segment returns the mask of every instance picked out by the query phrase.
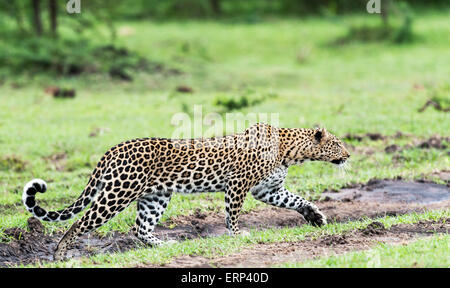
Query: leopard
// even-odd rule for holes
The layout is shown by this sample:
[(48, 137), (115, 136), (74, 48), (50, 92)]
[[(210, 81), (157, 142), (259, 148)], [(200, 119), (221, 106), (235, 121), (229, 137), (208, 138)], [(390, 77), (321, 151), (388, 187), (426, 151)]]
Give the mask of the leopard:
[(52, 222), (69, 220), (90, 205), (84, 215), (74, 222), (58, 243), (54, 252), (54, 260), (64, 260), (68, 249), (75, 243), (77, 238), (98, 228), (136, 201), (137, 209), (135, 222), (131, 228), (131, 233), (146, 245), (155, 247), (166, 243), (154, 236), (153, 231), (166, 209), (173, 194), (180, 193), (224, 192), (225, 208), (225, 223), (228, 233), (233, 236), (243, 235), (247, 231), (241, 231), (238, 226), (238, 217), (247, 194), (251, 194), (256, 199), (267, 204), (296, 211), (311, 225), (320, 226), (327, 224), (326, 216), (311, 202), (285, 188), (285, 181), (290, 165), (300, 165), (306, 161), (322, 161), (341, 166), (345, 164), (350, 155), (342, 141), (324, 128), (281, 128), (263, 123), (255, 123), (240, 133), (208, 138), (177, 139), (163, 138), (142, 138), (125, 141), (109, 149), (102, 157), (94, 169), (83, 191), (75, 201), (65, 208), (57, 211), (47, 211), (36, 203), (36, 194), (47, 192), (47, 183), (41, 179), (33, 179), (24, 186), (22, 201), (27, 211), (40, 220)]

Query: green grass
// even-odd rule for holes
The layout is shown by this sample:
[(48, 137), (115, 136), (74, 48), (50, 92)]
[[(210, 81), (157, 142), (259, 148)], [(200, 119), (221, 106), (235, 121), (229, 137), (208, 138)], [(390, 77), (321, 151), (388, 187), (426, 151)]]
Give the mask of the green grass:
[[(68, 205), (81, 193), (93, 168), (106, 150), (124, 140), (140, 137), (171, 137), (177, 127), (170, 122), (176, 113), (185, 112), (192, 116), (196, 105), (202, 105), (202, 114), (217, 113), (225, 117), (224, 107), (216, 105), (218, 99), (240, 99), (244, 96), (253, 104), (232, 112), (251, 113), (277, 113), (280, 127), (312, 127), (318, 124), (339, 136), (349, 133), (379, 132), (384, 135), (394, 135), (398, 130), (415, 137), (382, 141), (351, 142), (357, 151), (351, 150), (352, 170), (343, 175), (330, 164), (313, 162), (290, 168), (286, 186), (293, 192), (315, 201), (325, 189), (337, 189), (351, 182), (363, 183), (373, 178), (391, 178), (400, 176), (410, 180), (430, 176), (433, 172), (450, 168), (448, 152), (444, 150), (412, 148), (401, 152), (402, 160), (395, 160), (395, 154), (386, 154), (383, 148), (390, 144), (405, 145), (435, 134), (449, 136), (449, 114), (431, 109), (419, 114), (418, 109), (439, 90), (439, 96), (445, 101), (449, 98), (449, 90), (450, 60), (447, 13), (425, 13), (415, 20), (413, 28), (419, 40), (407, 45), (396, 45), (384, 43), (356, 43), (339, 46), (330, 45), (331, 41), (346, 34), (348, 26), (377, 22), (377, 18), (362, 16), (347, 16), (332, 20), (316, 18), (298, 19), (271, 19), (253, 24), (204, 21), (162, 22), (142, 21), (119, 23), (117, 43), (167, 67), (179, 69), (183, 74), (134, 74), (134, 82), (120, 82), (103, 75), (90, 75), (62, 78), (42, 74), (34, 77), (6, 75), (0, 85), (0, 231), (10, 227), (25, 227), (29, 214), (21, 205), (22, 188), (31, 178), (41, 178), (49, 182), (49, 191), (36, 197), (46, 209), (59, 209)], [(216, 211), (223, 208), (223, 193), (195, 195), (174, 195), (162, 221), (178, 215), (192, 213), (197, 209)], [(128, 209), (99, 229), (102, 234), (111, 231), (127, 231), (134, 222), (136, 208), (132, 204)], [(76, 88), (77, 96), (73, 99), (54, 99), (43, 91), (51, 85)], [(52, 155), (63, 153), (67, 156), (60, 168), (45, 159)], [(264, 205), (248, 196), (244, 205), (245, 212)], [(72, 222), (45, 225), (49, 232), (67, 228)], [(178, 85), (190, 86), (194, 92), (187, 94), (175, 92)], [(88, 137), (98, 127), (105, 131), (96, 137)], [(212, 136), (214, 132), (208, 132), (203, 136)]]
[(450, 236), (446, 234), (444, 235), (436, 235), (429, 238), (418, 240), (406, 245), (391, 245), (381, 244), (373, 249), (357, 252), (352, 252), (337, 256), (331, 256), (301, 263), (287, 263), (276, 267), (295, 268), (304, 268), (308, 267), (321, 268), (381, 268), (406, 268), (410, 267), (421, 268), (448, 268), (450, 264), (450, 248), (449, 244), (450, 240)]

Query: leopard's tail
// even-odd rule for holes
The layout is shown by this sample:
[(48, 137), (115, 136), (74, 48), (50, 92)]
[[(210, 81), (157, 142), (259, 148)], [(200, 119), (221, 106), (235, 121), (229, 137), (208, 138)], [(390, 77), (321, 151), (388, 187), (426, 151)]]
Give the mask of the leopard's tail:
[(100, 184), (93, 188), (90, 182), (99, 183), (91, 178), (87, 186), (77, 200), (68, 207), (58, 211), (47, 211), (36, 204), (35, 196), (37, 192), (44, 193), (47, 189), (47, 185), (45, 181), (41, 179), (33, 179), (25, 185), (22, 196), (22, 200), (27, 210), (40, 220), (54, 222), (64, 221), (70, 219), (83, 210), (93, 199), (97, 193), (102, 188)]

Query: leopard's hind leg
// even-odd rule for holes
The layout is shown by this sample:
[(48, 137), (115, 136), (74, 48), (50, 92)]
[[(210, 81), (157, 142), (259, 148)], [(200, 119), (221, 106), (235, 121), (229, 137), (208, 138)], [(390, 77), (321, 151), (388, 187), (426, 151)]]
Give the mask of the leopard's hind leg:
[(75, 242), (76, 238), (101, 226), (125, 209), (129, 204), (138, 198), (139, 193), (130, 190), (126, 190), (119, 193), (125, 193), (128, 197), (119, 198), (117, 193), (111, 191), (106, 193), (102, 191), (82, 218), (74, 223), (69, 230), (68, 230), (60, 241), (54, 253), (54, 260), (64, 260), (67, 249)]
[(138, 199), (138, 204), (136, 222), (135, 226), (133, 228), (133, 232), (136, 236), (139, 239), (146, 244), (152, 246), (157, 246), (163, 244), (161, 240), (155, 237), (152, 233), (156, 224), (158, 223), (166, 208), (171, 198), (171, 192), (156, 192), (146, 194)]

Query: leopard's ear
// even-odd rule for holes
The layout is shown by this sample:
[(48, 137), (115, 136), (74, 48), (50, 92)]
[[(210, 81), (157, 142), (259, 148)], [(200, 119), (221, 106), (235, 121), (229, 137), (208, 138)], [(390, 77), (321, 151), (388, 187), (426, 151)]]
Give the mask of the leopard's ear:
[(314, 131), (314, 138), (317, 143), (319, 143), (323, 141), (327, 136), (327, 132), (325, 128), (321, 128), (317, 127)]

